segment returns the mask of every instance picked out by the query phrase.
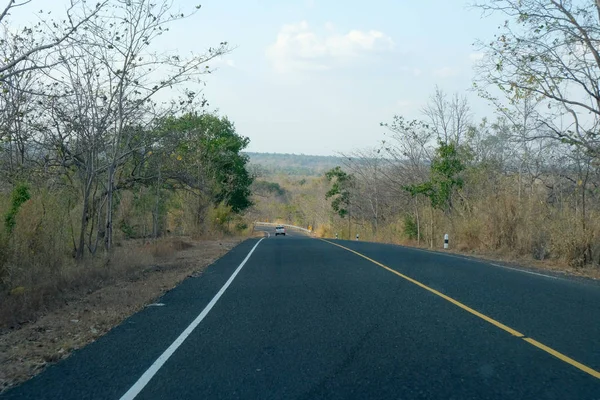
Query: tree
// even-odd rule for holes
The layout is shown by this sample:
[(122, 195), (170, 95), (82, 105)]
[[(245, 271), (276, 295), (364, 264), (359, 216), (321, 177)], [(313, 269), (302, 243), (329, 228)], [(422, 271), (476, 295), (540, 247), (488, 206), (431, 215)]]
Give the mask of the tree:
[[(43, 162), (44, 170), (59, 171), (81, 194), (81, 209), (79, 238), (73, 241), (76, 257), (83, 258), (85, 249), (94, 254), (100, 239), (104, 242), (105, 249), (110, 251), (113, 240), (115, 198), (120, 190), (150, 178), (139, 175), (140, 169), (129, 168), (133, 160), (139, 161), (150, 155), (145, 153), (151, 145), (153, 128), (168, 115), (175, 115), (205, 102), (199, 97), (202, 76), (212, 71), (206, 63), (230, 50), (224, 42), (202, 54), (193, 54), (188, 57), (153, 52), (152, 46), (156, 39), (167, 32), (170, 25), (197, 12), (197, 7), (187, 14), (173, 9), (170, 1), (133, 0), (108, 2), (92, 7), (82, 1), (70, 19), (86, 20), (85, 26), (70, 32), (68, 37), (53, 48), (51, 65), (41, 69), (21, 70), (20, 74), (7, 75), (4, 82), (10, 82), (35, 70), (43, 73), (41, 92), (36, 94), (37, 107), (42, 114), (36, 121), (36, 140), (43, 146), (44, 154), (36, 154), (38, 161)], [(156, 99), (159, 94), (170, 100), (160, 102)], [(178, 97), (173, 91), (183, 87), (183, 93)], [(7, 91), (20, 89), (13, 85)], [(20, 138), (16, 143), (22, 148)]]
[(597, 45), (600, 39), (600, 3), (593, 1), (541, 0), (491, 0), (475, 5), (488, 14), (495, 13), (508, 17), (493, 41), (478, 43), (487, 54), (479, 68), (480, 81), (498, 88), (515, 102), (526, 97), (544, 101), (549, 111), (539, 119), (548, 130), (539, 134), (582, 147), (598, 156), (599, 146), (598, 128), (600, 124), (600, 50)]
[[(390, 188), (400, 200), (407, 196), (405, 186), (426, 180), (429, 173), (429, 169), (434, 153), (432, 142), (435, 134), (428, 124), (419, 120), (408, 121), (404, 117), (396, 115), (391, 123), (381, 123), (380, 125), (388, 129), (391, 134), (390, 138), (382, 142), (382, 149), (385, 153), (384, 160), (388, 161), (386, 167), (382, 169), (382, 173), (391, 184)], [(419, 196), (413, 196), (412, 201), (405, 199), (404, 204), (413, 209), (416, 228), (416, 236), (419, 243), (421, 236), (421, 217), (419, 209)]]
[[(113, 216), (113, 192), (116, 185), (117, 168), (135, 150), (130, 147), (132, 137), (124, 127), (137, 123), (148, 106), (152, 106), (152, 99), (160, 92), (183, 83), (189, 88), (192, 82), (200, 82), (200, 77), (204, 74), (210, 72), (207, 62), (228, 52), (227, 42), (223, 42), (216, 48), (209, 48), (207, 53), (186, 58), (171, 54), (157, 55), (149, 51), (151, 43), (169, 29), (170, 24), (194, 14), (197, 9), (188, 14), (172, 11), (172, 2), (164, 0), (155, 3), (148, 0), (133, 0), (123, 4), (116, 3), (107, 18), (108, 26), (103, 22), (92, 26), (90, 39), (99, 44), (101, 56), (100, 60), (109, 73), (111, 91), (108, 97), (117, 115), (113, 127), (114, 133), (111, 137), (110, 160), (107, 171), (107, 192), (105, 248), (109, 251), (112, 245)], [(183, 105), (192, 102), (196, 95), (194, 91), (186, 89), (187, 102), (183, 101)]]
[(453, 143), (447, 144), (441, 141), (436, 151), (436, 156), (433, 160), (431, 166), (431, 176), (429, 180), (418, 184), (408, 185), (404, 188), (413, 196), (420, 194), (424, 195), (430, 199), (432, 207), (448, 212), (452, 209), (453, 205), (452, 200), (452, 196), (454, 188), (461, 188), (463, 184), (460, 174), (465, 168), (456, 147)]
[(384, 221), (389, 210), (390, 206), (392, 193), (394, 190), (393, 185), (389, 185), (386, 176), (386, 169), (388, 162), (383, 157), (382, 149), (378, 149), (358, 150), (348, 155), (344, 155), (343, 162), (345, 169), (350, 172), (354, 179), (355, 189), (364, 195), (356, 197), (354, 204), (355, 217), (362, 218), (366, 220), (370, 220), (373, 233), (376, 238), (380, 223)]
[(108, 0), (96, 3), (93, 8), (85, 7), (85, 0), (70, 0), (65, 19), (61, 21), (53, 21), (41, 20), (33, 26), (25, 28), (18, 32), (10, 31), (8, 18), (13, 10), (31, 2), (33, 0), (7, 0), (6, 5), (0, 13), (0, 25), (3, 30), (0, 46), (8, 46), (10, 54), (5, 59), (4, 64), (0, 65), (0, 83), (6, 84), (9, 78), (25, 72), (55, 66), (55, 62), (47, 62), (52, 51), (69, 41), (78, 29), (82, 29), (108, 4)]
[[(156, 167), (160, 170), (161, 179), (172, 186), (176, 184), (199, 191), (217, 204), (221, 203), (230, 208), (233, 213), (240, 213), (252, 205), (250, 198), (253, 179), (247, 169), (248, 157), (242, 153), (249, 143), (249, 139), (238, 134), (233, 124), (228, 118), (208, 113), (201, 114), (193, 112), (177, 117), (167, 117), (157, 127), (156, 139), (152, 149), (152, 156), (161, 160)], [(202, 218), (204, 204), (198, 203), (198, 219)], [(158, 172), (152, 172), (151, 176), (158, 176)]]
[(342, 218), (348, 217), (348, 236), (350, 239), (351, 233), (351, 207), (353, 203), (352, 198), (351, 190), (354, 186), (354, 176), (346, 173), (338, 166), (326, 172), (325, 177), (332, 185), (325, 195), (326, 200), (332, 198), (331, 207), (335, 213)]
[(407, 185), (404, 187), (414, 198), (419, 195), (423, 195), (429, 199), (431, 204), (431, 247), (433, 247), (433, 239), (434, 235), (433, 228), (433, 209), (439, 209), (449, 214), (453, 207), (452, 197), (455, 189), (463, 187), (463, 180), (460, 174), (466, 168), (461, 160), (457, 147), (454, 143), (445, 143), (440, 140), (436, 153), (436, 157), (432, 160), (430, 176), (430, 180), (417, 184)]
[(428, 124), (438, 139), (448, 143), (452, 142), (459, 145), (465, 137), (470, 125), (471, 121), (470, 109), (466, 97), (460, 97), (456, 92), (449, 101), (445, 92), (436, 86), (435, 92), (430, 98), (428, 103), (422, 110), (427, 119)]
[(35, 125), (41, 115), (39, 107), (36, 103), (37, 96), (32, 93), (37, 85), (36, 80), (40, 77), (33, 71), (28, 71), (6, 78), (4, 88), (0, 93), (0, 137), (4, 142), (2, 148), (4, 152), (2, 159), (4, 177), (11, 183), (24, 179), (24, 168), (28, 161), (31, 151), (30, 145), (35, 131)]

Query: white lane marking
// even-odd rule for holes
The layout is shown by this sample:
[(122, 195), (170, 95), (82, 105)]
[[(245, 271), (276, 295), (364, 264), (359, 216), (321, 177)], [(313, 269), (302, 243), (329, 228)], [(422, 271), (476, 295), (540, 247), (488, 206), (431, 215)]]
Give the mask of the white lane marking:
[(567, 280), (564, 278), (547, 275), (526, 270), (522, 269), (509, 267), (498, 264), (492, 263), (488, 261), (468, 258), (463, 256), (452, 254), (447, 254), (439, 252), (423, 249), (411, 247), (404, 247), (406, 248), (420, 251), (432, 254), (449, 257), (460, 259), (468, 261), (474, 262), (491, 265), (497, 267), (512, 270), (519, 272), (530, 274), (558, 280)]
[(264, 238), (261, 238), (256, 244), (237, 268), (228, 280), (210, 302), (196, 318), (162, 354), (125, 394), (119, 400), (131, 400), (135, 398), (176, 350), (186, 339), (206, 316), (223, 294), (249, 259), (257, 247)]
[(516, 271), (529, 274), (534, 275), (540, 276), (553, 279), (560, 279), (559, 277), (548, 275), (543, 274), (534, 272), (506, 266), (493, 263), (490, 263), (490, 265), (494, 265), (493, 266), (502, 268)]

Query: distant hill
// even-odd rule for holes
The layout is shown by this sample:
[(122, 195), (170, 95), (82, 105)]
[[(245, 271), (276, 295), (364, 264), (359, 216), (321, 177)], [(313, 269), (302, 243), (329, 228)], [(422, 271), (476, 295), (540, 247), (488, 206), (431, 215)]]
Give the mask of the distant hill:
[(313, 176), (320, 175), (332, 168), (341, 164), (342, 158), (335, 156), (319, 156), (299, 154), (265, 153), (245, 152), (250, 158), (250, 165), (259, 169), (262, 174), (267, 175), (274, 175), (281, 174), (301, 176)]

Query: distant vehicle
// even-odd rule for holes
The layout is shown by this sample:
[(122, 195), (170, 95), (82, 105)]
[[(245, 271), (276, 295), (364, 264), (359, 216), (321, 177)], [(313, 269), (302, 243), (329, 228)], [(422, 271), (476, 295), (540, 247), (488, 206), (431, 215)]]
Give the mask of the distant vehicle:
[(286, 232), (285, 227), (281, 226), (277, 226), (275, 229), (275, 234), (276, 236), (280, 235), (280, 234), (285, 236), (286, 234)]

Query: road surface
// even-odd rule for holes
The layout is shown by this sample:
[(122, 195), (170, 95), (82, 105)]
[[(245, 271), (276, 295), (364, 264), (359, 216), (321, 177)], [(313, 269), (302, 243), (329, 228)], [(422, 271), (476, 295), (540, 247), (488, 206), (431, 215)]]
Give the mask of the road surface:
[(390, 245), (309, 238), (291, 230), (289, 236), (247, 240), (212, 265), (199, 278), (190, 278), (158, 300), (165, 306), (145, 308), (95, 342), (17, 388), (5, 392), (0, 399), (298, 399), (600, 399), (600, 285), (595, 281), (535, 274), (468, 259)]

